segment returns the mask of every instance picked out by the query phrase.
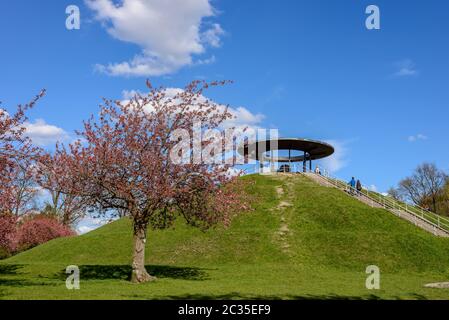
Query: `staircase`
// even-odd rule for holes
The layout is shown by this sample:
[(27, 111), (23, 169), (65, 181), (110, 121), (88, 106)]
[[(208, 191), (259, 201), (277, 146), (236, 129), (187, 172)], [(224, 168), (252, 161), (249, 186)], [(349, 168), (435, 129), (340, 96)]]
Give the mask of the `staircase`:
[(437, 236), (444, 237), (449, 237), (449, 220), (425, 209), (407, 204), (365, 189), (360, 192), (352, 188), (345, 182), (329, 176), (325, 176), (311, 172), (306, 172), (302, 174), (317, 183), (324, 186), (337, 188), (352, 197), (374, 208), (383, 208), (397, 216), (412, 223), (418, 227)]

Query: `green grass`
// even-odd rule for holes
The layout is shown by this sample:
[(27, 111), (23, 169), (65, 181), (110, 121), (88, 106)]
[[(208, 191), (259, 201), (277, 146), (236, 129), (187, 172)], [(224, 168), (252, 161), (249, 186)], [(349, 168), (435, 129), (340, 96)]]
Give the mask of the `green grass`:
[[(377, 192), (364, 189), (363, 192), (364, 195), (367, 195), (379, 203), (385, 203), (389, 206), (395, 208), (399, 208), (402, 210), (407, 210), (417, 216), (422, 218), (444, 230), (449, 231), (449, 220), (447, 216), (442, 216), (432, 212), (423, 209), (418, 206), (405, 203), (392, 198), (393, 197), (383, 195)], [(348, 184), (341, 180), (335, 178), (331, 178), (332, 181), (341, 188), (347, 188)]]
[(366, 191), (370, 197), (381, 203), (385, 202), (394, 207), (398, 207), (402, 209), (402, 210), (406, 209), (410, 212), (434, 224), (444, 230), (449, 231), (449, 221), (448, 217), (437, 214), (423, 209), (418, 206), (405, 203), (392, 198), (393, 197), (383, 195), (377, 192), (371, 191)]
[[(449, 240), (435, 237), (386, 211), (369, 207), (335, 189), (322, 187), (301, 176), (285, 177), (247, 176), (254, 183), (248, 187), (248, 192), (256, 197), (255, 210), (242, 214), (234, 220), (230, 228), (217, 227), (206, 232), (191, 228), (179, 221), (173, 230), (149, 231), (146, 252), (148, 270), (159, 278), (156, 282), (138, 285), (128, 282), (132, 249), (131, 223), (126, 219), (117, 221), (82, 236), (55, 240), (0, 262), (0, 299), (149, 299), (212, 298), (253, 299), (263, 298), (282, 299), (336, 298), (344, 299), (449, 299), (449, 289), (424, 289), (425, 283), (449, 281)], [(64, 269), (69, 265), (78, 265), (81, 271), (81, 290), (66, 290)], [(365, 286), (365, 270), (368, 265), (377, 265), (381, 271), (381, 290), (367, 290)], [(276, 187), (283, 187), (284, 193), (278, 198)], [(281, 200), (291, 205), (277, 208)], [(288, 231), (282, 235), (278, 232), (285, 226)]]

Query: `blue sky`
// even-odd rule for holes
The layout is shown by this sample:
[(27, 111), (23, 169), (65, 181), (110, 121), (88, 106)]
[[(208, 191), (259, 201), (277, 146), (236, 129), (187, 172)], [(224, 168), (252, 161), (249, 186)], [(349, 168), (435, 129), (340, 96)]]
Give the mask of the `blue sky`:
[[(442, 0), (422, 1), (302, 0), (260, 1), (191, 0), (187, 1), (125, 0), (126, 7), (113, 7), (111, 1), (49, 1), (14, 0), (0, 2), (0, 33), (2, 48), (0, 52), (0, 99), (6, 107), (25, 102), (42, 88), (47, 88), (48, 94), (31, 113), (30, 130), (34, 130), (38, 142), (49, 147), (57, 137), (68, 141), (83, 119), (96, 112), (102, 97), (123, 98), (124, 91), (144, 91), (147, 78), (157, 85), (179, 88), (194, 79), (216, 80), (231, 79), (234, 84), (207, 94), (219, 103), (228, 103), (235, 108), (242, 107), (251, 113), (244, 119), (265, 128), (279, 128), (281, 136), (296, 136), (335, 142), (339, 152), (331, 165), (338, 169), (335, 175), (347, 179), (354, 174), (367, 185), (375, 185), (379, 191), (384, 191), (408, 174), (423, 161), (434, 162), (443, 169), (449, 170), (448, 126), (449, 76), (449, 2)], [(365, 26), (365, 9), (370, 3), (380, 7), (381, 30), (367, 30)], [(81, 30), (66, 30), (66, 6), (76, 4), (81, 12)], [(137, 3), (143, 6), (138, 10), (132, 10)]]

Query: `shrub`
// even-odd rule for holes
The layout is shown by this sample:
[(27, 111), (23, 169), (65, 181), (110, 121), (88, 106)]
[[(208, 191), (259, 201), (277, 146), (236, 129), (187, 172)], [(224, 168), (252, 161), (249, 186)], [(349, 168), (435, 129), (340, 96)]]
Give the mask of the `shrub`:
[(17, 236), (17, 247), (21, 250), (26, 250), (49, 241), (56, 238), (63, 237), (71, 236), (75, 235), (74, 231), (67, 227), (61, 224), (57, 219), (46, 216), (38, 215), (24, 221), (20, 227)]

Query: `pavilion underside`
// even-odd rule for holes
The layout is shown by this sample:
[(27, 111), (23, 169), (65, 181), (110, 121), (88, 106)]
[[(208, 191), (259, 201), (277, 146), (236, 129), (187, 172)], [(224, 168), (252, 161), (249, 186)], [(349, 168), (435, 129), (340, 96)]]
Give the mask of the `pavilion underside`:
[[(259, 141), (243, 145), (239, 149), (239, 153), (250, 159), (259, 161), (259, 171), (265, 167), (265, 163), (269, 162), (270, 171), (280, 163), (284, 171), (288, 163), (288, 171), (290, 172), (293, 165), (297, 166), (302, 163), (302, 169), (305, 173), (307, 170), (307, 163), (309, 166), (309, 170), (312, 170), (312, 161), (315, 160), (322, 159), (331, 155), (334, 153), (334, 149), (330, 144), (315, 140), (296, 138), (280, 138), (276, 139)], [(280, 156), (278, 151), (283, 151), (287, 153), (287, 155)], [(301, 155), (292, 155), (292, 152), (299, 152)]]

